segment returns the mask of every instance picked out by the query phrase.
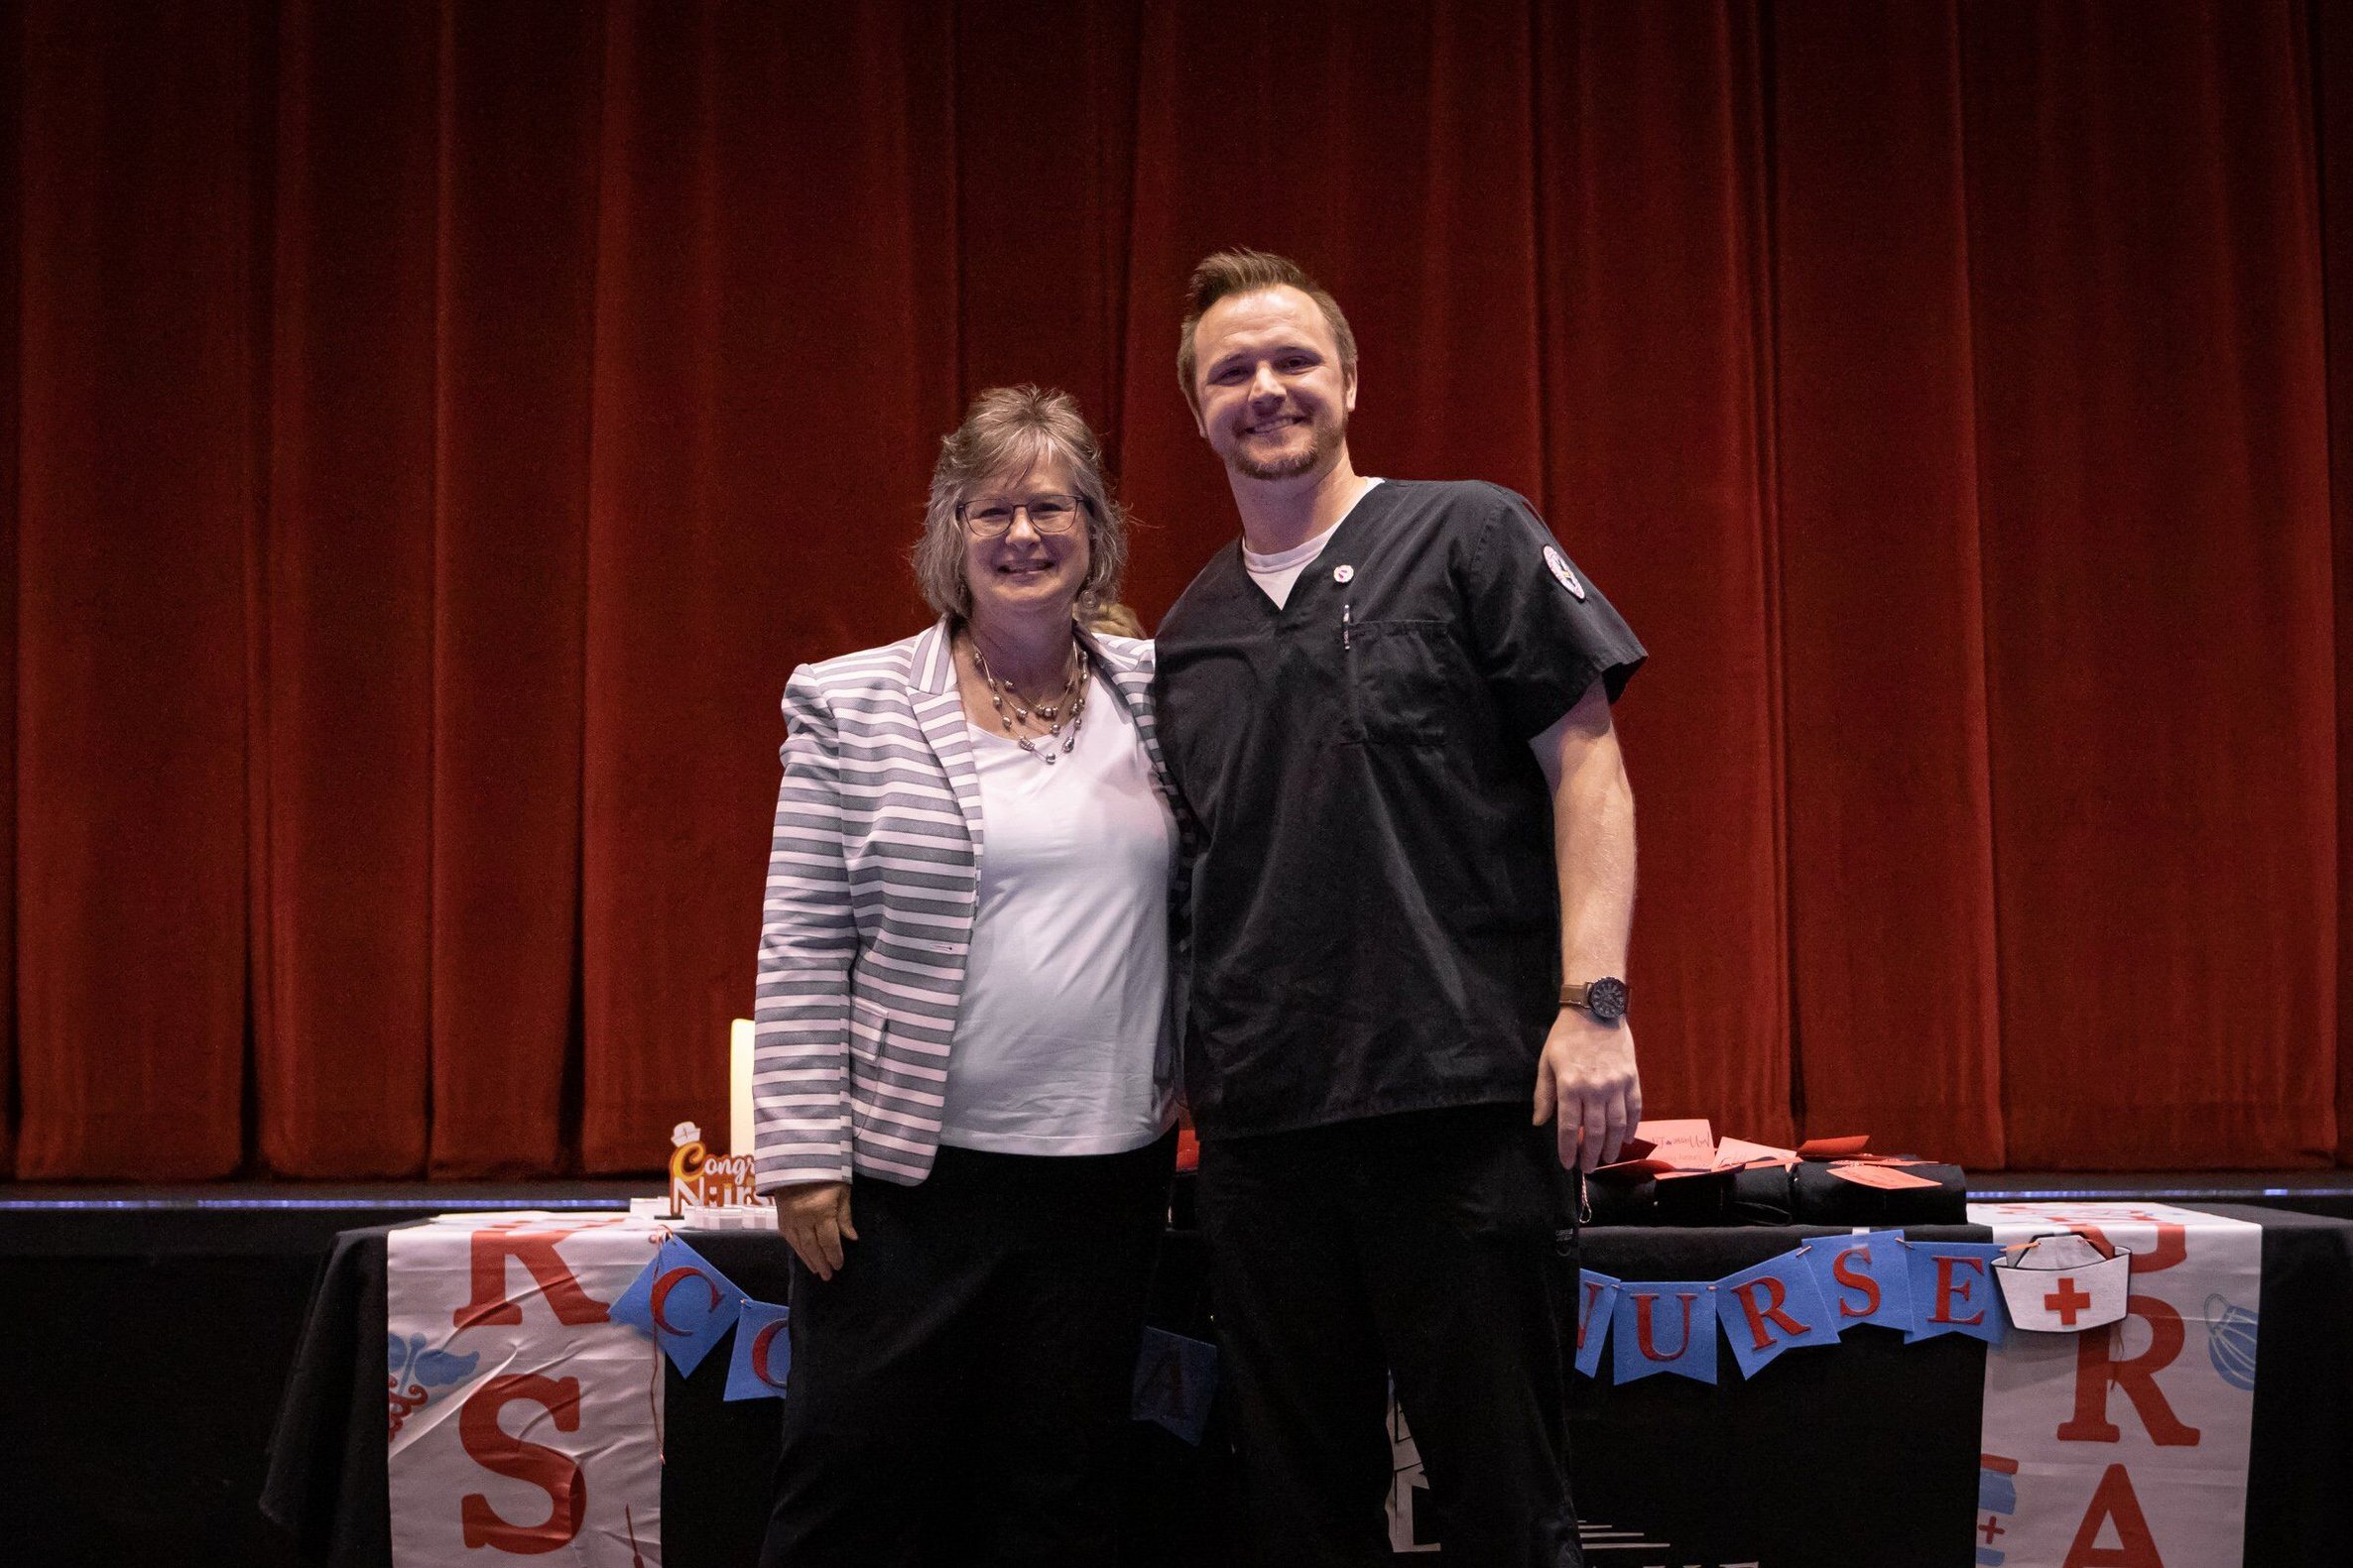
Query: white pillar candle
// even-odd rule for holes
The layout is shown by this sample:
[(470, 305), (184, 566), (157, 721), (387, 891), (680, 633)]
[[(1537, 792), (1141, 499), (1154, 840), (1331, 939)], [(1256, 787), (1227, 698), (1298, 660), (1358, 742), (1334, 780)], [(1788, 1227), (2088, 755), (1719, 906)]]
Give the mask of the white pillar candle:
[(751, 1020), (737, 1019), (732, 1021), (730, 1042), (730, 1154), (749, 1155), (754, 1152), (753, 1070), (754, 1025)]

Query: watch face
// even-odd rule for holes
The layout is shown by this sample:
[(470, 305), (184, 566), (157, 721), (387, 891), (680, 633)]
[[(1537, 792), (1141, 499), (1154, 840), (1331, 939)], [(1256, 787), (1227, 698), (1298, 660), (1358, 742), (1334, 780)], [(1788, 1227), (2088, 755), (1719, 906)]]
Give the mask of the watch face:
[(1614, 977), (1605, 977), (1590, 983), (1587, 992), (1587, 1008), (1594, 1018), (1607, 1021), (1622, 1018), (1627, 1011), (1629, 997), (1627, 987), (1623, 981)]

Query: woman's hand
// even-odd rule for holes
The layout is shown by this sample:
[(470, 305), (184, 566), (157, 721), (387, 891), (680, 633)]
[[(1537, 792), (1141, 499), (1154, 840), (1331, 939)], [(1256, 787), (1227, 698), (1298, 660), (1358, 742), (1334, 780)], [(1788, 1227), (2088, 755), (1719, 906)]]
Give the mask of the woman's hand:
[(821, 1280), (827, 1280), (845, 1264), (843, 1242), (858, 1240), (851, 1219), (849, 1182), (824, 1181), (785, 1187), (775, 1193), (779, 1231), (807, 1268)]

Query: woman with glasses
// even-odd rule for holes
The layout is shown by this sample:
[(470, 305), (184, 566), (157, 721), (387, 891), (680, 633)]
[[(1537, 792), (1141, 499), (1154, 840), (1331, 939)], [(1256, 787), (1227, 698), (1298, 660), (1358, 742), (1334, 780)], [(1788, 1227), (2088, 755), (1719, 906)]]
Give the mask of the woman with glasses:
[(1107, 1566), (1118, 1561), (1116, 1461), (1175, 1152), (1170, 962), (1179, 836), (1149, 708), (1150, 644), (1089, 633), (1084, 623), (1114, 598), (1126, 551), (1124, 515), (1108, 495), (1096, 440), (1067, 395), (1024, 386), (985, 392), (941, 447), (914, 568), (938, 622), (913, 638), (795, 670), (784, 698), (788, 729), (759, 958), (755, 1075), (759, 1180), (795, 1253), (784, 1446), (763, 1561), (778, 1568), (866, 1568), (925, 1563)]

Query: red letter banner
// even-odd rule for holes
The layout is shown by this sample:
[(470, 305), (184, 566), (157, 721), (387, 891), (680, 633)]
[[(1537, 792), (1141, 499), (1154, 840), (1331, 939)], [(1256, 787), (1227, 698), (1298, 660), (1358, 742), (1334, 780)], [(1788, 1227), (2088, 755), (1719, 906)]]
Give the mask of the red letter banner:
[(1620, 1285), (1612, 1326), (1615, 1381), (1621, 1385), (1661, 1372), (1671, 1372), (1712, 1385), (1717, 1382), (1715, 1281), (1626, 1281)]
[(1725, 1333), (1744, 1377), (1751, 1376), (1792, 1346), (1836, 1344), (1841, 1326), (1817, 1285), (1809, 1257), (1812, 1243), (1718, 1280), (1715, 1303)]
[(1971, 1204), (1969, 1217), (2007, 1244), (2067, 1230), (2132, 1254), (2126, 1316), (2121, 1321), (2080, 1332), (2013, 1332), (1987, 1355), (1981, 1436), (1983, 1453), (2016, 1465), (2014, 1510), (1996, 1521), (2009, 1563), (2125, 1568), (2138, 1564), (2237, 1568), (2242, 1563), (2253, 1398), (2253, 1352), (2261, 1305), (2262, 1228), (2244, 1221), (2158, 1204)]
[(608, 1318), (608, 1307), (654, 1256), (658, 1231), (628, 1217), (533, 1214), (451, 1215), (390, 1232), (387, 1243), (388, 1377), (393, 1422), (387, 1458), (393, 1568), (465, 1562), (471, 1568), (550, 1562), (631, 1568), (661, 1561), (659, 1432), (662, 1379), (649, 1376), (656, 1352), (638, 1332)]

